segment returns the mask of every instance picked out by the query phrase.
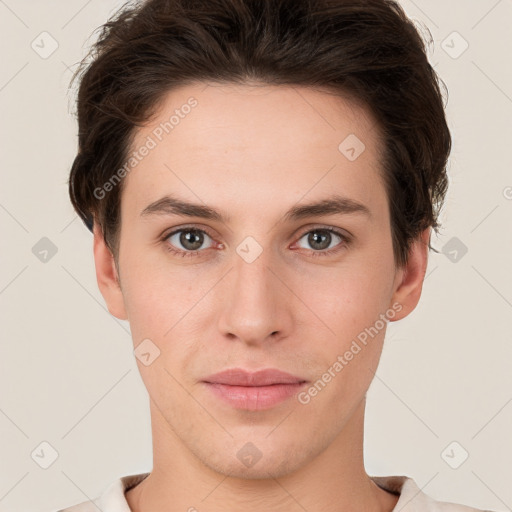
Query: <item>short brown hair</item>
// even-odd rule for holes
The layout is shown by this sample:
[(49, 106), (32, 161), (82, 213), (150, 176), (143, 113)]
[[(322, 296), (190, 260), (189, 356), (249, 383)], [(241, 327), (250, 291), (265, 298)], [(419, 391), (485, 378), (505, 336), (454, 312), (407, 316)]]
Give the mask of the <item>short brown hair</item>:
[(150, 119), (159, 103), (172, 88), (189, 83), (208, 82), (282, 84), (328, 88), (344, 97), (349, 96), (370, 109), (379, 125), (384, 151), (381, 164), (389, 202), (393, 248), (396, 265), (401, 266), (407, 262), (410, 242), (429, 226), (439, 229), (438, 217), (447, 189), (446, 165), (451, 148), (451, 138), (445, 117), (439, 78), (427, 59), (425, 43), (413, 23), (394, 0), (147, 0), (133, 5), (126, 4), (102, 26), (100, 36), (72, 78), (81, 77), (77, 98), (78, 150), (70, 172), (69, 193), (74, 208), (89, 228), (96, 222), (101, 226), (105, 242), (117, 260), (119, 245), (121, 182), (99, 200), (95, 193), (126, 161), (136, 128)]

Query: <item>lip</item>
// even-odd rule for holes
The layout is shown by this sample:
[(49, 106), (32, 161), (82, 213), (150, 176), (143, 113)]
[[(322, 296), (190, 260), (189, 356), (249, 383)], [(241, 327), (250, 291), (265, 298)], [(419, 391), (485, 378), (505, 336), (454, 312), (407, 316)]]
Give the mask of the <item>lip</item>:
[(202, 381), (209, 390), (218, 398), (236, 408), (254, 411), (268, 409), (290, 398), (298, 392), (308, 381), (302, 378), (280, 370), (271, 368), (252, 372), (239, 368), (232, 368), (209, 376)]
[(252, 372), (239, 368), (231, 368), (211, 375), (202, 381), (214, 384), (222, 384), (236, 386), (267, 386), (277, 384), (295, 384), (307, 381), (305, 379), (277, 369), (270, 368)]

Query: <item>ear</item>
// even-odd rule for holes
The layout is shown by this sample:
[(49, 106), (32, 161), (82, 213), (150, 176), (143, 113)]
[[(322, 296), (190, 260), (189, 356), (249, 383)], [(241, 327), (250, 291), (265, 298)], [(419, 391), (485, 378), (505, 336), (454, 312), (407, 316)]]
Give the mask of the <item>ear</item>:
[(399, 303), (402, 307), (391, 321), (397, 321), (409, 315), (414, 309), (418, 303), (420, 298), (428, 261), (429, 241), (431, 228), (429, 227), (422, 232), (419, 237), (412, 242), (409, 252), (409, 259), (407, 264), (396, 272), (394, 287), (394, 291), (390, 305)]
[(96, 221), (93, 228), (94, 240), (94, 255), (97, 283), (109, 311), (112, 315), (119, 319), (124, 320), (128, 319), (125, 308), (123, 296), (113, 254), (105, 243), (101, 228)]

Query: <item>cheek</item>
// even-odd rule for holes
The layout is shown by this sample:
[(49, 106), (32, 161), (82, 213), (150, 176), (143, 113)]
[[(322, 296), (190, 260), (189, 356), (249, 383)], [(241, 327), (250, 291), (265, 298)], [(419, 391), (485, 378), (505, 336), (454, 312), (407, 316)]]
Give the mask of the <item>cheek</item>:
[(392, 279), (392, 274), (389, 269), (384, 272), (379, 269), (372, 272), (367, 269), (375, 268), (375, 263), (371, 265), (350, 266), (326, 269), (313, 275), (302, 274), (295, 284), (298, 296), (304, 299), (306, 315), (302, 317), (305, 324), (312, 322), (322, 325), (326, 333), (333, 342), (343, 342), (359, 333), (364, 328), (373, 324), (380, 314), (386, 310), (389, 302)]
[(160, 338), (172, 325), (175, 307), (179, 305), (179, 299), (178, 287), (173, 285), (173, 280), (168, 276), (163, 275), (153, 265), (144, 265), (141, 259), (133, 262), (127, 257), (124, 262), (125, 266), (121, 268), (124, 302), (128, 314), (131, 331), (136, 345), (140, 338)]
[[(131, 260), (126, 257), (126, 277), (123, 287), (123, 293), (130, 324), (133, 340), (135, 346), (144, 339), (149, 338), (158, 346), (162, 353), (168, 350), (172, 344), (173, 355), (176, 350), (185, 350), (195, 325), (201, 322), (202, 300), (216, 280), (210, 281), (207, 274), (198, 272), (191, 267), (185, 267), (177, 268), (170, 265), (163, 265), (161, 261), (144, 262), (142, 257)], [(177, 345), (172, 342), (178, 338), (181, 340)]]
[[(332, 383), (328, 385), (330, 390), (318, 401), (339, 414), (343, 414), (347, 405), (356, 403), (368, 387), (377, 368), (382, 350), (387, 324), (381, 317), (388, 309), (388, 284), (386, 280), (377, 281), (376, 276), (369, 276), (364, 271), (347, 276), (332, 279), (322, 288), (313, 288), (309, 291), (308, 302), (313, 305), (315, 314), (321, 321), (315, 320), (325, 334), (320, 334), (317, 330), (317, 342), (309, 348), (315, 351), (322, 366), (322, 375)], [(311, 314), (304, 321), (306, 330), (311, 328)]]

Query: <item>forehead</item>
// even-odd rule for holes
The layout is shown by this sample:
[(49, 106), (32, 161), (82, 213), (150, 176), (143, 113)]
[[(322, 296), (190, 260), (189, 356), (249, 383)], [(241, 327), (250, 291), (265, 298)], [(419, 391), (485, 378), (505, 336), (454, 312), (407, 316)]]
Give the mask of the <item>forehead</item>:
[[(145, 125), (135, 131), (131, 151), (139, 151), (145, 146), (150, 148), (127, 175), (124, 189), (128, 192), (130, 207), (140, 209), (164, 194), (179, 191), (190, 198), (228, 202), (239, 205), (251, 199), (256, 203), (288, 201), (297, 202), (304, 193), (312, 196), (339, 189), (340, 194), (346, 192), (362, 202), (376, 200), (370, 197), (380, 183), (380, 139), (377, 125), (370, 111), (350, 99), (321, 90), (295, 86), (248, 85), (197, 83), (173, 89), (164, 96), (152, 118)], [(136, 189), (136, 196), (129, 192)]]
[[(297, 150), (303, 147), (305, 139), (315, 145), (333, 146), (344, 132), (357, 131), (364, 138), (376, 137), (376, 124), (369, 109), (347, 95), (335, 94), (331, 91), (299, 86), (258, 84), (250, 85), (215, 83), (194, 83), (173, 89), (164, 95), (156, 108), (156, 113), (143, 128), (136, 129), (134, 145), (140, 145), (147, 135), (151, 135), (160, 143), (172, 133), (175, 139), (179, 138), (189, 146), (204, 147), (217, 143), (231, 147), (262, 146), (269, 143), (276, 144), (275, 136), (286, 137), (286, 133), (293, 133)], [(217, 136), (211, 131), (220, 129), (230, 134), (229, 141)]]

